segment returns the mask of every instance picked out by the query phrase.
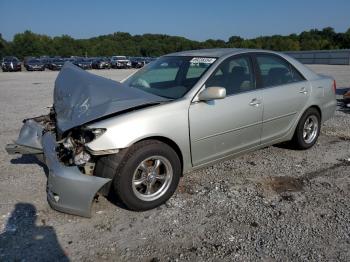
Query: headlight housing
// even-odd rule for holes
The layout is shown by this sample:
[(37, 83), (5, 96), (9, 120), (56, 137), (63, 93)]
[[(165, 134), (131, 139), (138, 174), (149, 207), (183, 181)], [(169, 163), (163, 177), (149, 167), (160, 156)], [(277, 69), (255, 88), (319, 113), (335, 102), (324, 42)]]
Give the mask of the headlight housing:
[(102, 128), (89, 128), (85, 127), (81, 129), (81, 136), (84, 140), (84, 143), (88, 143), (98, 138), (103, 135), (106, 131), (108, 129)]
[(90, 129), (90, 132), (94, 135), (94, 139), (96, 139), (102, 135), (106, 132), (106, 129), (104, 128), (93, 128), (95, 129)]

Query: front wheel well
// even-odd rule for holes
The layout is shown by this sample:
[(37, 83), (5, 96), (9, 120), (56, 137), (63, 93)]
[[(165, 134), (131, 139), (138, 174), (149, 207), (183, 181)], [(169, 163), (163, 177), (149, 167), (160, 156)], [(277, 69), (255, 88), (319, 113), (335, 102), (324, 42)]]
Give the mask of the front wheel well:
[(148, 137), (141, 140), (136, 143), (147, 140), (157, 140), (164, 143), (168, 145), (175, 151), (179, 158), (181, 163), (181, 171), (183, 171), (183, 156), (181, 150), (177, 144), (172, 140), (166, 137), (158, 136), (154, 136), (152, 137)]

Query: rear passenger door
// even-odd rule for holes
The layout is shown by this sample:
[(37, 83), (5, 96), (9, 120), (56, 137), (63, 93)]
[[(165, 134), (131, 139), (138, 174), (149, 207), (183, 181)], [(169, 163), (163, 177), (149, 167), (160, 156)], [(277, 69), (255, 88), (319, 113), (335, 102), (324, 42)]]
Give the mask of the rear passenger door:
[(255, 59), (259, 76), (260, 89), (263, 90), (262, 95), (264, 109), (263, 116), (261, 143), (263, 144), (271, 142), (286, 135), (296, 120), (299, 114), (306, 104), (310, 93), (310, 88), (309, 84), (301, 74), (288, 62), (280, 56), (273, 54), (256, 54)]

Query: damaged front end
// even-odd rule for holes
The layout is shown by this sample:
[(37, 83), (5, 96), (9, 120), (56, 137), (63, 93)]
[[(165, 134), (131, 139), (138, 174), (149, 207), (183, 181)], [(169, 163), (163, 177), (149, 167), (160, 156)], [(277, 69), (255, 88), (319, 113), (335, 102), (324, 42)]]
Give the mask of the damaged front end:
[(97, 192), (107, 193), (111, 179), (94, 175), (95, 164), (99, 156), (109, 154), (118, 153), (119, 149), (107, 148), (105, 150), (93, 151), (84, 145), (100, 137), (106, 130), (102, 128), (94, 129), (88, 129), (86, 125), (104, 118), (131, 110), (168, 101), (169, 100), (134, 88), (128, 87), (121, 83), (89, 73), (67, 62), (61, 70), (55, 82), (53, 107), (48, 115), (38, 117), (25, 120), (18, 138), (14, 144), (7, 145), (6, 149), (9, 154), (34, 154), (40, 158), (43, 158), (49, 170), (48, 183), (47, 182), (48, 201), (53, 208), (60, 211), (83, 216), (90, 216), (91, 204)]
[(33, 154), (45, 162), (49, 170), (47, 186), (47, 198), (51, 207), (59, 211), (86, 217), (91, 217), (91, 205), (94, 198), (97, 193), (110, 179), (94, 176), (95, 157), (86, 150), (84, 144), (96, 138), (103, 133), (103, 130), (85, 130), (82, 128), (76, 128), (64, 135), (61, 139), (57, 139), (55, 127), (55, 119), (53, 109), (50, 114), (25, 120), (20, 132), (19, 136), (15, 143), (7, 145), (6, 149), (9, 154)]

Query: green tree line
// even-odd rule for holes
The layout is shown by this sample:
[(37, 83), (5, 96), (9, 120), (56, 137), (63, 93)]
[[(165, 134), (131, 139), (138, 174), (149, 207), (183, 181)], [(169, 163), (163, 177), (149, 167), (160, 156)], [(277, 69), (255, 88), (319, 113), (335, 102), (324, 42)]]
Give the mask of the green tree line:
[(123, 32), (118, 32), (111, 34), (94, 37), (87, 39), (75, 39), (68, 35), (52, 37), (46, 35), (34, 33), (28, 30), (22, 33), (19, 33), (14, 36), (12, 41), (6, 41), (0, 36), (0, 57), (8, 55), (13, 55), (22, 58), (26, 56), (40, 56), (44, 55), (69, 57), (70, 56), (109, 56), (116, 55), (139, 56), (158, 56), (169, 53), (174, 52), (193, 49), (210, 48), (253, 48), (266, 49), (278, 51), (321, 50), (336, 49), (345, 49), (350, 48), (350, 28), (344, 33), (336, 32), (332, 27), (328, 27), (321, 30), (313, 29), (309, 31), (305, 31), (299, 34), (264, 36), (249, 39), (245, 39), (239, 36), (232, 36), (226, 41), (218, 39), (209, 39), (205, 41), (194, 41), (183, 37), (160, 34), (153, 34), (133, 35)]

